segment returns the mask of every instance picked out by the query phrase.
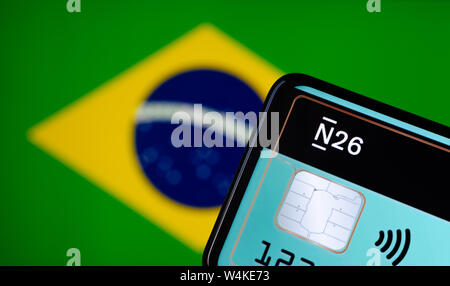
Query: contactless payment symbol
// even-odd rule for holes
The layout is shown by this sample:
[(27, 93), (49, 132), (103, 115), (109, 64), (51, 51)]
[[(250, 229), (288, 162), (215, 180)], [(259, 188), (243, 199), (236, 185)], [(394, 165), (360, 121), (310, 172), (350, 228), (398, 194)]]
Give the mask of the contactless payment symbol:
[(347, 249), (365, 204), (365, 199), (362, 193), (356, 191), (309, 172), (304, 170), (300, 170), (294, 174), (290, 184), (284, 196), (276, 216), (276, 222), (279, 228), (291, 234), (322, 247), (335, 253), (343, 253)]
[[(386, 232), (380, 230), (378, 239), (375, 243), (375, 246), (380, 247), (380, 251), (383, 253), (387, 253), (386, 258), (389, 260), (393, 259), (392, 264), (393, 266), (397, 266), (405, 257), (409, 249), (411, 241), (411, 232), (409, 228), (407, 228), (404, 230), (396, 229), (395, 236), (393, 231), (389, 230)], [(398, 256), (395, 255), (399, 252)], [(404, 241), (402, 246), (402, 240)], [(394, 260), (394, 255), (396, 257)]]

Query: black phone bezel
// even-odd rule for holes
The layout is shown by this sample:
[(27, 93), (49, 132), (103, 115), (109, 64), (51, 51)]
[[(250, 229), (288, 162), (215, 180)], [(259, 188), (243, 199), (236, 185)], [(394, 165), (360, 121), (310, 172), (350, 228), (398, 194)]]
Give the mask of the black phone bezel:
[[(268, 112), (275, 111), (280, 112), (280, 122), (284, 122), (290, 105), (298, 94), (298, 90), (294, 90), (296, 86), (308, 86), (333, 95), (340, 98), (394, 118), (440, 135), (446, 137), (450, 137), (450, 128), (446, 126), (421, 117), (388, 105), (318, 79), (304, 74), (292, 73), (283, 76), (274, 83), (269, 92), (263, 105), (262, 111)], [(262, 147), (251, 147), (247, 144), (236, 173), (231, 184), (203, 253), (202, 262), (204, 266), (217, 266), (219, 256), (222, 250), (225, 241), (238, 209), (259, 157)], [(250, 141), (259, 135), (256, 129)], [(284, 98), (277, 98), (277, 94), (283, 92)]]

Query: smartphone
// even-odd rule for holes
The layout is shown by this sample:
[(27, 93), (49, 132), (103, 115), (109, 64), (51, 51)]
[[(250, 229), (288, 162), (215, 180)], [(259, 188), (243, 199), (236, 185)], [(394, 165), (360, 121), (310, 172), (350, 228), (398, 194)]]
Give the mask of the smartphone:
[(280, 128), (278, 132), (270, 131), (276, 138), (275, 143), (267, 147), (257, 143), (263, 133), (259, 125), (254, 130), (205, 249), (203, 256), (203, 265), (271, 266), (366, 265), (450, 265), (450, 182), (450, 150), (449, 127), (425, 119), (303, 74), (289, 74), (280, 78), (272, 87), (264, 103), (262, 121), (268, 126), (276, 121)]

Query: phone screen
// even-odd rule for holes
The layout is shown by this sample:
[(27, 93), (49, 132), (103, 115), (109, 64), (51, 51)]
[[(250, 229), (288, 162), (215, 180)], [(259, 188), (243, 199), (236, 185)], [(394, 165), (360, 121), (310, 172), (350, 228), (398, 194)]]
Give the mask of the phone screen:
[(286, 102), (281, 131), (278, 140), (277, 152), (267, 148), (260, 149), (250, 176), (218, 255), (217, 265), (291, 265), (295, 266), (330, 265), (450, 265), (449, 185), (447, 181), (449, 172), (449, 138), (411, 124), (313, 87), (303, 85), (294, 87), (289, 92), (294, 95)]

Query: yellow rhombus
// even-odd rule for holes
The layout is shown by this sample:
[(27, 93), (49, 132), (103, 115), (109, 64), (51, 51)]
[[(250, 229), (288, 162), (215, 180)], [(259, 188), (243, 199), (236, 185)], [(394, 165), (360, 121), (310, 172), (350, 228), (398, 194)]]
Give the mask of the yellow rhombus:
[(81, 174), (195, 250), (202, 251), (220, 208), (197, 208), (183, 205), (171, 200), (159, 192), (146, 177), (139, 165), (134, 145), (135, 113), (140, 105), (157, 86), (175, 74), (191, 69), (209, 68), (231, 73), (246, 82), (263, 98), (275, 81), (282, 73), (210, 24), (203, 24), (170, 44), (88, 94), (30, 130), (28, 136), (31, 141)]

